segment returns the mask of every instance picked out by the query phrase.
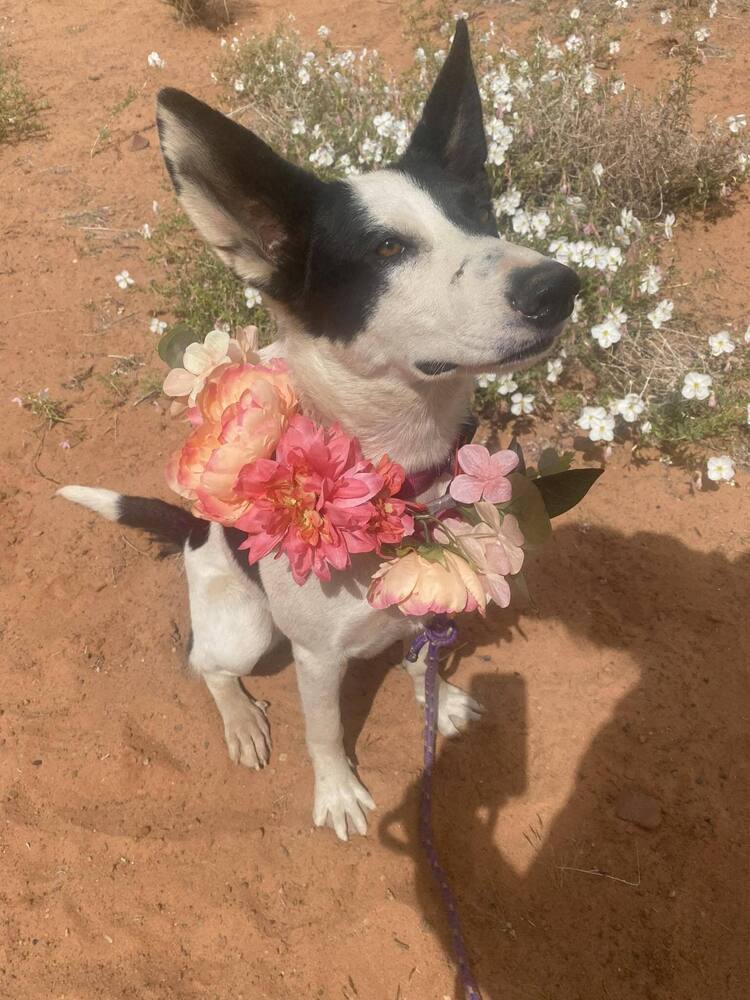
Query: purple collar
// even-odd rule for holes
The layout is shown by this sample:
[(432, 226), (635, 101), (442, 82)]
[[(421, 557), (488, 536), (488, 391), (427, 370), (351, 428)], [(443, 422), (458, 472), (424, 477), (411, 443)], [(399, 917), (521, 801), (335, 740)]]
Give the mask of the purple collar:
[(456, 456), (458, 449), (473, 439), (479, 422), (470, 417), (461, 427), (455, 442), (448, 456), (440, 465), (417, 471), (406, 476), (398, 495), (400, 499), (413, 502), (435, 484), (439, 479), (455, 475), (457, 467)]
[(401, 499), (413, 502), (420, 496), (432, 487), (439, 479), (447, 477), (453, 473), (457, 447), (454, 446), (445, 461), (440, 465), (417, 471), (406, 476), (397, 496)]

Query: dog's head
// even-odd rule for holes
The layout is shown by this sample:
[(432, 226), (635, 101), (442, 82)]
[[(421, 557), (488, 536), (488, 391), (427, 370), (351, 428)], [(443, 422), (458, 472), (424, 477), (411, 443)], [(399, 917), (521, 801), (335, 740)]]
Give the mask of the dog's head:
[(450, 50), (402, 159), (391, 167), (337, 182), (325, 182), (280, 157), (253, 133), (184, 92), (168, 89), (158, 95), (158, 125), (165, 162), (183, 207), (207, 242), (238, 275), (260, 289), (309, 336), (336, 341), (355, 363), (372, 371), (397, 370), (410, 379), (429, 380), (457, 370), (475, 372), (523, 367), (548, 353), (571, 311), (580, 285), (574, 271), (533, 251), (498, 238), (484, 165), (487, 151), (479, 92), (472, 65), (466, 24), (460, 21)]

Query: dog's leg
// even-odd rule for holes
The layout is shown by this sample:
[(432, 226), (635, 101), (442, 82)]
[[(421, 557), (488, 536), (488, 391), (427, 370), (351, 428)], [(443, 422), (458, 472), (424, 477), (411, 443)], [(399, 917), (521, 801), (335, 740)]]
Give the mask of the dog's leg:
[(267, 702), (255, 700), (246, 692), (237, 676), (222, 672), (203, 672), (203, 677), (222, 717), (227, 747), (231, 761), (259, 770), (268, 763), (271, 748), (270, 727), (266, 716)]
[[(468, 727), (469, 723), (480, 718), (484, 710), (478, 702), (459, 688), (437, 677), (438, 697), (438, 727), (441, 734), (447, 737), (457, 736)], [(425, 683), (427, 644), (420, 651), (417, 661), (413, 662), (404, 659), (403, 666), (413, 681), (415, 696), (418, 704), (423, 706), (425, 702)]]
[(192, 632), (189, 656), (190, 667), (203, 677), (221, 715), (229, 756), (233, 761), (258, 770), (268, 763), (271, 746), (270, 732), (266, 714), (267, 703), (254, 700), (243, 688), (239, 678), (250, 673), (261, 656), (272, 647), (280, 635), (274, 626), (267, 600), (261, 586), (242, 572), (227, 545), (222, 528), (212, 524), (206, 543), (194, 549), (187, 545), (184, 554), (190, 601)]
[(313, 764), (315, 781), (313, 819), (316, 826), (331, 825), (339, 839), (348, 840), (348, 822), (357, 833), (364, 835), (367, 829), (366, 810), (376, 808), (372, 798), (354, 774), (345, 756), (340, 709), (340, 683), (347, 664), (346, 658), (334, 652), (329, 655), (322, 656), (294, 643), (293, 648), (298, 684), (305, 718), (307, 747)]

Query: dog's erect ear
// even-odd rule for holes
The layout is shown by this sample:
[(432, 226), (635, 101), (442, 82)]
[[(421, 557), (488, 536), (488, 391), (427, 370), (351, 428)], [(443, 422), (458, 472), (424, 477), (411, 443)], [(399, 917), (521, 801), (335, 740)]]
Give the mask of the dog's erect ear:
[(316, 202), (324, 183), (281, 157), (250, 131), (185, 92), (169, 88), (158, 93), (157, 118), (162, 151), (174, 188), (186, 213), (209, 245), (239, 276), (281, 301), (289, 300), (302, 285), (306, 254)]
[(416, 127), (401, 162), (405, 167), (412, 161), (426, 158), (436, 162), (447, 171), (465, 180), (474, 180), (482, 171), (487, 155), (487, 146), (483, 123), (482, 106), (471, 58), (469, 37), (466, 21), (462, 19), (457, 22), (452, 45), (425, 104), (420, 121)]

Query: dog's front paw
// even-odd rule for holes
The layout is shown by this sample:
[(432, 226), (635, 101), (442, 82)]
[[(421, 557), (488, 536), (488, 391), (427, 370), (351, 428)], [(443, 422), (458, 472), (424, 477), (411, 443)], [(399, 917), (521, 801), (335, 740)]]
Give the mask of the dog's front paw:
[(438, 693), (438, 729), (443, 736), (453, 737), (458, 735), (467, 728), (470, 722), (480, 719), (485, 709), (477, 701), (460, 689), (449, 683), (441, 680)]
[(313, 814), (314, 824), (319, 827), (331, 826), (340, 840), (348, 841), (349, 828), (364, 836), (367, 831), (366, 811), (375, 809), (375, 803), (365, 788), (358, 780), (345, 760), (338, 762), (317, 764), (315, 768), (315, 794)]
[(230, 758), (234, 762), (258, 770), (265, 766), (269, 761), (271, 745), (270, 728), (266, 714), (267, 702), (252, 700), (243, 696), (243, 700), (224, 717), (225, 738)]

